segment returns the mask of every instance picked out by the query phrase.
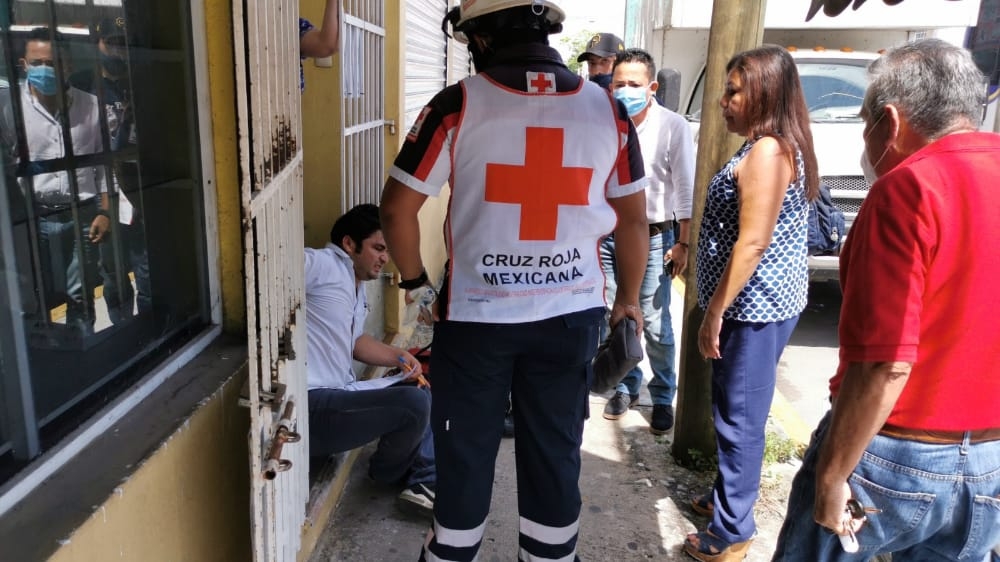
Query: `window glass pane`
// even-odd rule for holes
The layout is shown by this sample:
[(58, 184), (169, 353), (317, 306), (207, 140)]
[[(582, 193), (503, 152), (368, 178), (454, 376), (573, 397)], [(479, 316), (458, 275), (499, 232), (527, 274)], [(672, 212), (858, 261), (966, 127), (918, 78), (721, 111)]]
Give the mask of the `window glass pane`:
[[(7, 309), (0, 324), (23, 326), (23, 338), (11, 337), (13, 351), (0, 344), (0, 390), (9, 393), (23, 368), (29, 371), (31, 419), (1, 434), (0, 463), (22, 461), (34, 455), (9, 446), (22, 440), (19, 432), (34, 432), (44, 451), (104, 406), (208, 323), (203, 202), (187, 1), (0, 1), (4, 58), (0, 86), (0, 135), (7, 197), (5, 238), (15, 254), (4, 262), (19, 302)], [(20, 348), (27, 362), (24, 367), (5, 359)]]
[(819, 62), (799, 62), (798, 68), (806, 102), (811, 118), (814, 122), (843, 121), (862, 121), (859, 114), (867, 85), (866, 61), (858, 61), (857, 63), (825, 61)]

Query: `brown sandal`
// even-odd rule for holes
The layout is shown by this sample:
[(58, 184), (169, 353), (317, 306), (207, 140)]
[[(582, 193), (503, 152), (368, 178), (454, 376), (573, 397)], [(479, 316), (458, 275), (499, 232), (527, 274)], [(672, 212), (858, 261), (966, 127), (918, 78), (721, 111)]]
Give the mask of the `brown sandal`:
[(753, 538), (741, 542), (729, 544), (706, 529), (705, 531), (689, 534), (685, 540), (684, 551), (690, 556), (702, 562), (742, 562), (746, 557)]
[(696, 513), (703, 516), (711, 518), (714, 514), (714, 504), (712, 501), (712, 493), (710, 492), (703, 495), (690, 499), (690, 503), (691, 509)]

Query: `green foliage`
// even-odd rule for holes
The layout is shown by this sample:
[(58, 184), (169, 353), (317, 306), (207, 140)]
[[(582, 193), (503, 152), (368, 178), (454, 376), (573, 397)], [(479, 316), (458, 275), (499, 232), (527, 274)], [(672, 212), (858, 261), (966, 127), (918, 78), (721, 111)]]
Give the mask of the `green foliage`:
[(576, 61), (577, 57), (585, 50), (587, 45), (591, 39), (596, 33), (590, 30), (583, 30), (571, 36), (561, 37), (560, 42), (568, 47), (569, 54), (569, 58), (566, 62), (569, 69), (575, 73), (579, 74), (582, 63)]
[(766, 435), (765, 439), (764, 466), (788, 462), (793, 458), (801, 457), (801, 453), (799, 445), (793, 440), (777, 432), (769, 430)]
[(715, 472), (718, 468), (718, 459), (716, 455), (707, 456), (697, 449), (688, 449), (688, 461), (683, 464), (693, 470), (701, 472)]

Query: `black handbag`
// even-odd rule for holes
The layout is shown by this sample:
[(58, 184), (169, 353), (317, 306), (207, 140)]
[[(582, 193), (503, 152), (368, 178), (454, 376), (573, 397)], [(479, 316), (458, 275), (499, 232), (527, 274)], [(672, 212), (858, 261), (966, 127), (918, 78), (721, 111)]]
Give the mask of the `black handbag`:
[(600, 345), (593, 361), (593, 382), (591, 386), (591, 391), (597, 393), (605, 393), (616, 387), (629, 371), (633, 369), (644, 358), (639, 337), (636, 333), (637, 326), (635, 320), (626, 317), (612, 329), (608, 338)]

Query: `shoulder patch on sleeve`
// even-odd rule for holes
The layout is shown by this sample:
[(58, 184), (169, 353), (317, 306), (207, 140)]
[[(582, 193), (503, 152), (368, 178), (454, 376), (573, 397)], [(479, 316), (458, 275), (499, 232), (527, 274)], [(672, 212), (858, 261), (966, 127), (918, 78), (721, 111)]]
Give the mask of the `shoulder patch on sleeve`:
[(431, 111), (431, 106), (425, 106), (422, 110), (409, 131), (406, 137), (406, 140), (412, 142), (416, 142), (426, 118)]

